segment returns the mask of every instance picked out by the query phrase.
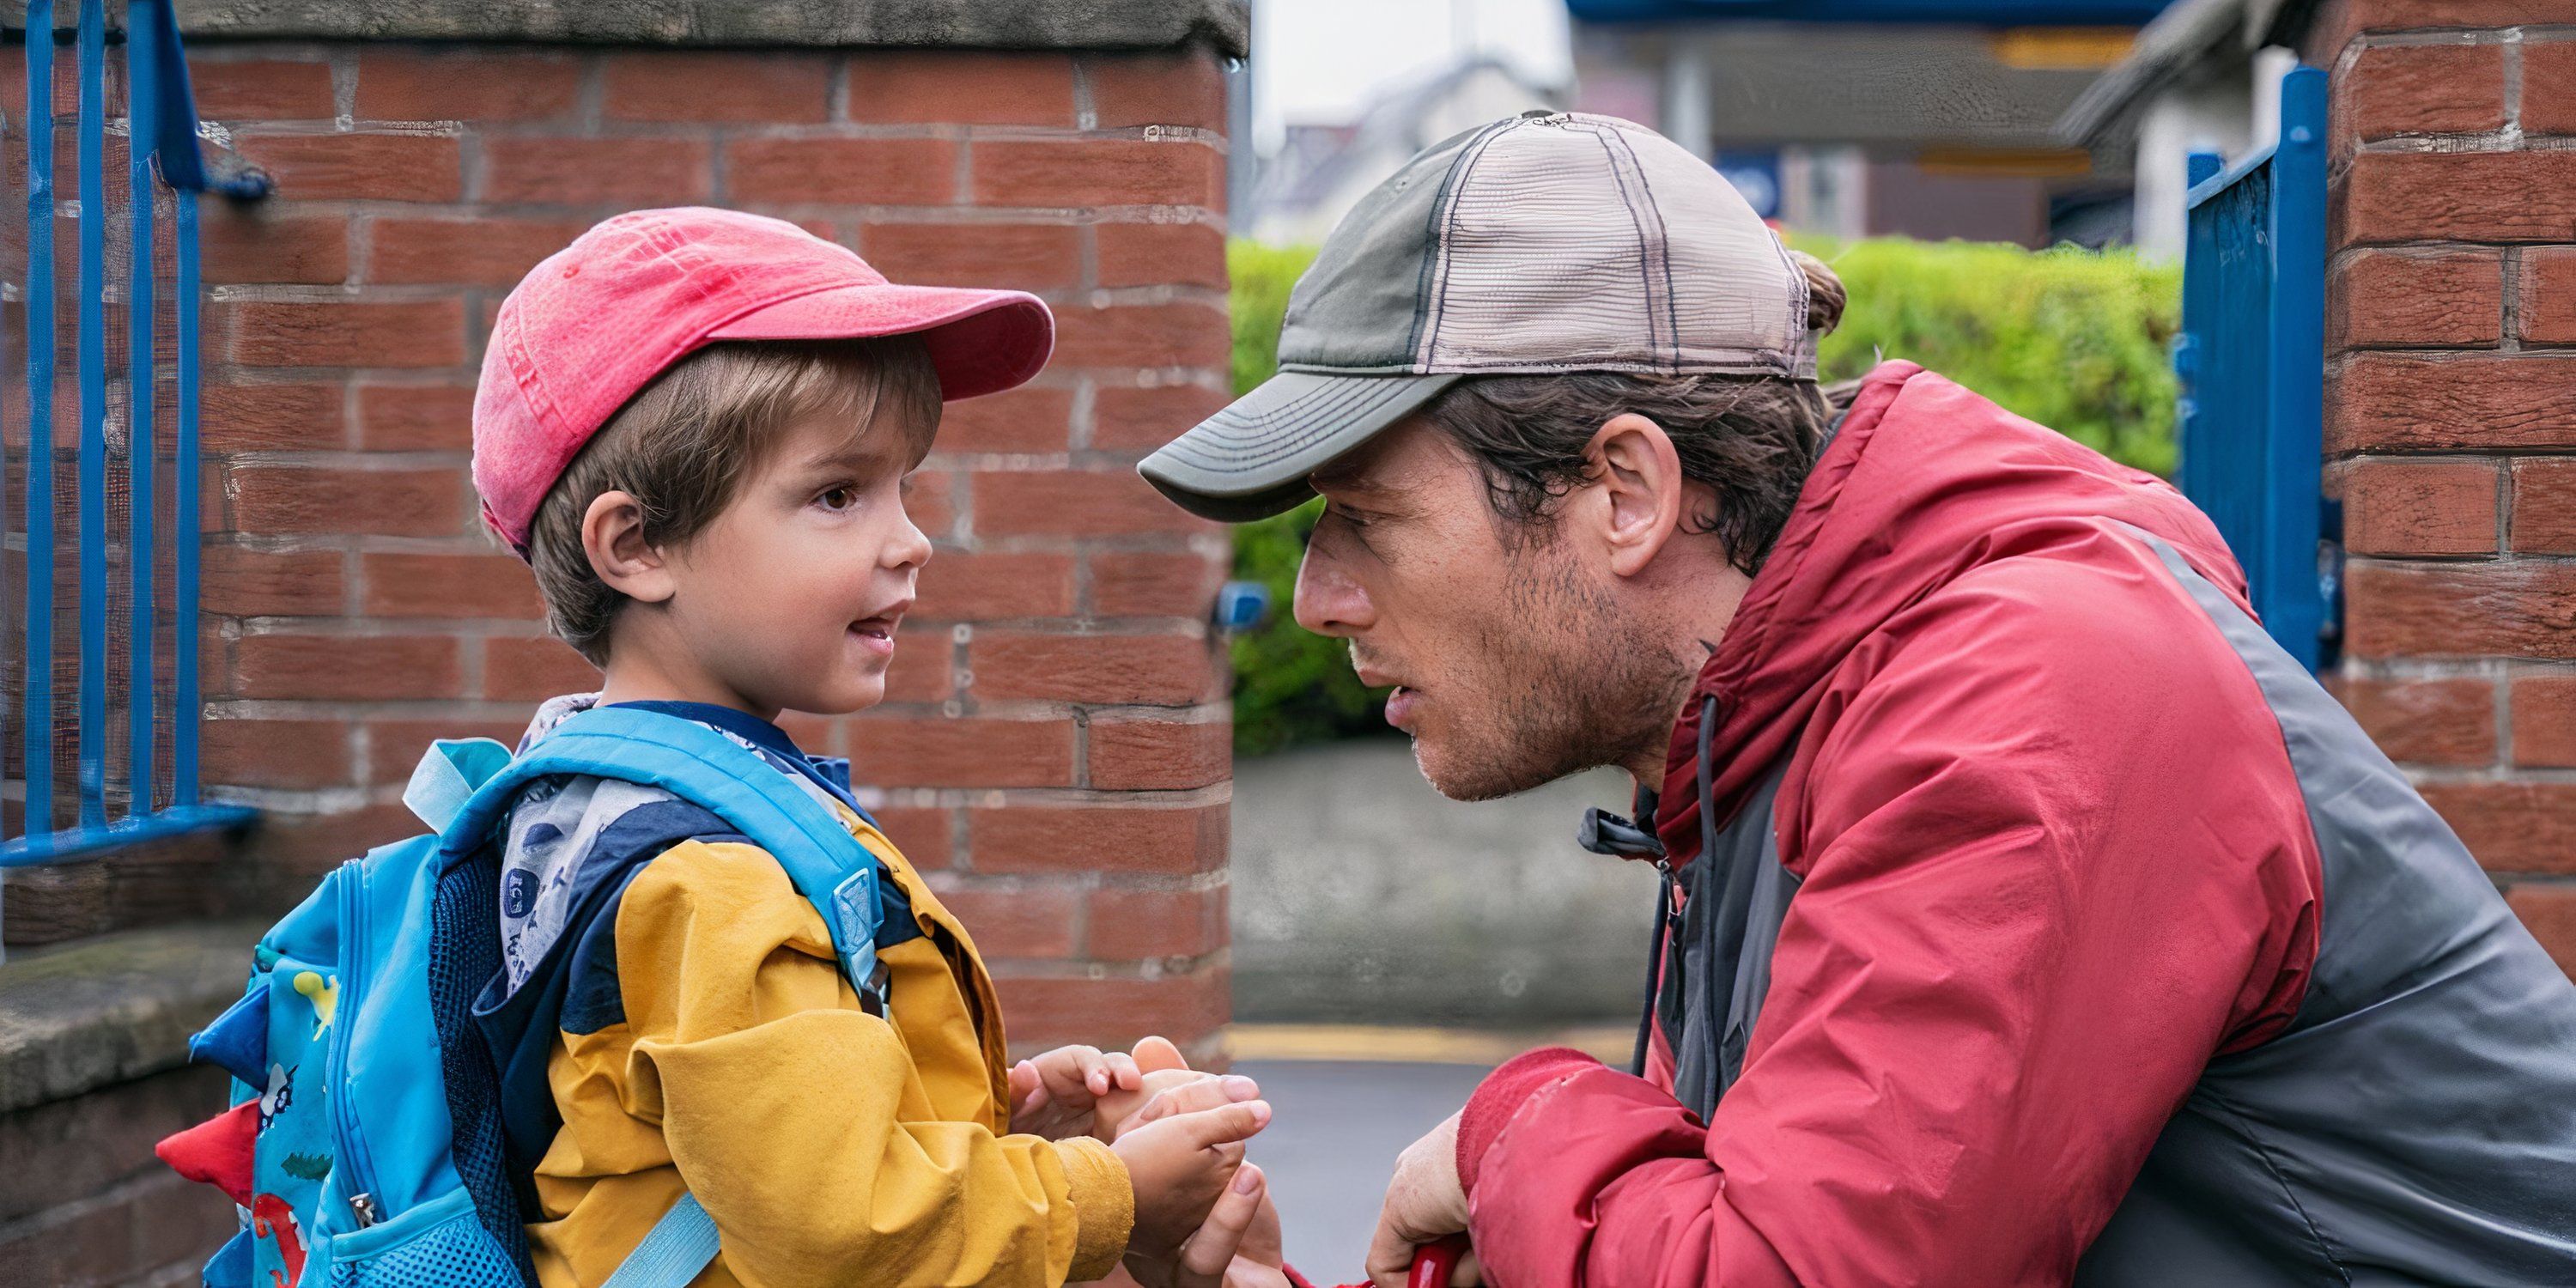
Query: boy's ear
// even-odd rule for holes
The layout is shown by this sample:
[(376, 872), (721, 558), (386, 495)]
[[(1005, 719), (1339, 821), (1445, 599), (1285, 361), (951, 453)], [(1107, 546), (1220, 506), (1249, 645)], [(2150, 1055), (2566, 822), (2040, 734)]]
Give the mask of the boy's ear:
[(662, 552), (646, 542), (641, 502), (623, 490), (610, 490), (593, 499), (584, 514), (581, 533), (590, 567), (604, 584), (631, 599), (651, 603), (668, 601), (676, 589)]

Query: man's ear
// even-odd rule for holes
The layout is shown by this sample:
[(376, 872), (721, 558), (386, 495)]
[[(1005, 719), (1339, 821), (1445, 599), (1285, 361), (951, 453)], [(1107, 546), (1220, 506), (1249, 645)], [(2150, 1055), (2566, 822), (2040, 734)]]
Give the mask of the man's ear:
[(1688, 490), (1675, 447), (1662, 427), (1645, 416), (1623, 412), (1604, 423), (1587, 446), (1586, 453), (1605, 504), (1598, 511), (1606, 525), (1600, 534), (1608, 548), (1613, 573), (1632, 578), (1649, 566), (1680, 526)]
[(662, 551), (647, 543), (640, 501), (623, 490), (610, 490), (596, 497), (585, 511), (581, 532), (586, 555), (594, 573), (605, 584), (630, 599), (651, 603), (667, 602), (676, 589)]

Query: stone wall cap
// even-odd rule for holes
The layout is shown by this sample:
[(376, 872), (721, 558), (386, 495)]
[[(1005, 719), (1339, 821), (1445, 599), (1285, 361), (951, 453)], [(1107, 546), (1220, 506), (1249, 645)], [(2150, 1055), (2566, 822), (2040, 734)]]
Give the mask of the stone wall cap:
[[(1249, 48), (1249, 0), (438, 0), (178, 0), (182, 35), (190, 39), (408, 40), (578, 43), (686, 47), (735, 46), (932, 47), (1007, 49), (1160, 49), (1202, 42), (1238, 58)], [(23, 4), (7, 7), (22, 25)]]
[(187, 1038), (242, 994), (263, 923), (243, 922), (206, 923), (114, 933), (55, 947), (16, 952), (0, 968), (0, 1113), (23, 1109), (179, 1066), (187, 1062)]

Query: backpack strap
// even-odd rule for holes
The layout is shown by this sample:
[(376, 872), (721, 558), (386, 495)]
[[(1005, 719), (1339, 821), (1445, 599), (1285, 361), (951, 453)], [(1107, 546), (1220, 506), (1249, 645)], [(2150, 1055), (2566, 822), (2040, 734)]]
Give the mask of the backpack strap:
[[(875, 945), (880, 919), (880, 864), (823, 805), (757, 753), (695, 721), (648, 710), (610, 706), (575, 713), (524, 754), (484, 773), (489, 753), (478, 750), (458, 760), (441, 743), (423, 763), (433, 779), (444, 776), (429, 760), (445, 758), (461, 780), (483, 772), (467, 799), (440, 829), (442, 844), (453, 852), (481, 845), (529, 781), (558, 774), (611, 778), (659, 788), (718, 815), (772, 855), (824, 921), (845, 974), (866, 1000), (882, 1014), (884, 973), (877, 968)], [(435, 783), (422, 794), (426, 804), (438, 805), (453, 788)]]
[(693, 1194), (683, 1193), (675, 1205), (660, 1218), (601, 1288), (683, 1288), (697, 1277), (721, 1250), (716, 1224)]
[(513, 755), (510, 749), (495, 740), (477, 739), (435, 741), (416, 766), (402, 795), (403, 802), (434, 831), (444, 834), (472, 797), (475, 790), (507, 766)]

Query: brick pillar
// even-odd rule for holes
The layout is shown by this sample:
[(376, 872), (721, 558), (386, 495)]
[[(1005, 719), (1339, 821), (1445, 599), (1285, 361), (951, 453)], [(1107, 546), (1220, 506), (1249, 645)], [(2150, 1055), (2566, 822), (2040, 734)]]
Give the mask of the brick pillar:
[(2332, 70), (2334, 111), (2327, 444), (2330, 486), (2342, 488), (2349, 567), (2344, 698), (2506, 889), (2510, 902), (2562, 964), (2576, 970), (2576, 459), (2576, 263), (2576, 28), (2576, 5), (2564, 0), (2339, 0), (2319, 14), (2307, 60)]
[(207, 214), (207, 780), (270, 811), (257, 842), (286, 894), (338, 859), (417, 829), (397, 800), (404, 776), (432, 737), (517, 735), (537, 699), (597, 683), (575, 654), (546, 637), (529, 573), (479, 532), (467, 476), (471, 390), (493, 311), (525, 270), (597, 219), (635, 207), (709, 202), (788, 218), (857, 250), (899, 282), (1025, 287), (1048, 299), (1061, 325), (1057, 358), (1031, 388), (954, 407), (918, 482), (915, 516), (938, 544), (879, 711), (852, 720), (791, 719), (808, 750), (852, 755), (892, 834), (965, 919), (1001, 978), (1015, 1044), (1122, 1040), (1161, 1031), (1209, 1056), (1228, 1010), (1224, 895), (1230, 735), (1221, 652), (1205, 623), (1228, 556), (1225, 535), (1161, 502), (1132, 473), (1137, 459), (1224, 401), (1229, 355), (1222, 228), (1225, 104), (1216, 51), (985, 53), (812, 48), (757, 52), (476, 44), (239, 41), (192, 51), (201, 110), (278, 183), (265, 203)]

